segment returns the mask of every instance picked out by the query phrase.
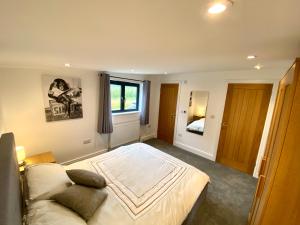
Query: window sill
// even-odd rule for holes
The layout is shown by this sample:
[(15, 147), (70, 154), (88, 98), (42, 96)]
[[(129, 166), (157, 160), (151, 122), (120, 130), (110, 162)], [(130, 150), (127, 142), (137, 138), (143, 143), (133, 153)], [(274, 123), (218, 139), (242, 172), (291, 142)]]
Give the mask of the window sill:
[(131, 111), (129, 112), (124, 112), (112, 113), (112, 116), (119, 116), (131, 114), (138, 114), (141, 112), (139, 111)]

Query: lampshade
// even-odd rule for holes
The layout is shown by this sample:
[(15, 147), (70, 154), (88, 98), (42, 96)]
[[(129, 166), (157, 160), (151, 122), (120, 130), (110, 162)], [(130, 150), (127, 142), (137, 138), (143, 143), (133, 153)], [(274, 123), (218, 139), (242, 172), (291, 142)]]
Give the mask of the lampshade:
[(17, 146), (16, 149), (17, 157), (19, 164), (22, 164), (24, 161), (26, 157), (25, 150), (26, 149), (22, 146)]

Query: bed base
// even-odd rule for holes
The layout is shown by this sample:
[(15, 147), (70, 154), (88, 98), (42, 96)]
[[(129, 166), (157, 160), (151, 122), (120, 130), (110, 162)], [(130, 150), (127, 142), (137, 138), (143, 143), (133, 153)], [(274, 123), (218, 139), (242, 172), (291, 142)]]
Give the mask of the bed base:
[(199, 196), (192, 209), (185, 220), (182, 224), (183, 225), (198, 225), (198, 224), (201, 219), (201, 209), (203, 206), (206, 198), (208, 186), (210, 184), (206, 184), (205, 188), (203, 190)]

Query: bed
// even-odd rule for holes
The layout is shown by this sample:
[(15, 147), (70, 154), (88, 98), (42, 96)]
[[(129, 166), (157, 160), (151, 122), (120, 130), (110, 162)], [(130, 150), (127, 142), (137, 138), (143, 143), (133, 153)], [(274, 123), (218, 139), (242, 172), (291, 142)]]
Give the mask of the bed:
[[(65, 169), (85, 169), (99, 174), (105, 177), (107, 184), (105, 190), (108, 194), (106, 200), (97, 210), (95, 214), (87, 223), (74, 213), (55, 202), (50, 200), (42, 200), (36, 201), (28, 205), (26, 216), (29, 225), (54, 225), (62, 224), (79, 225), (83, 224), (94, 225), (129, 225), (133, 224), (138, 225), (150, 225), (154, 224), (169, 225), (173, 225), (190, 224), (193, 219), (197, 214), (204, 200), (209, 178), (206, 174), (187, 164), (146, 144), (138, 143), (121, 147), (113, 151), (85, 160), (66, 166)], [(1, 148), (0, 155), (0, 163), (2, 167), (0, 172), (1, 176), (1, 197), (14, 195), (13, 199), (9, 198), (4, 198), (5, 209), (1, 212), (0, 224), (7, 225), (12, 224), (17, 225), (21, 225), (22, 218), (21, 211), (21, 203), (19, 177), (16, 160), (14, 154), (14, 145), (13, 134), (5, 134), (1, 136), (0, 144)], [(6, 155), (13, 155), (9, 162), (2, 163), (4, 151)], [(8, 177), (7, 170), (8, 166), (14, 168)], [(13, 181), (9, 181), (12, 187), (7, 187), (7, 179)]]
[(187, 127), (186, 129), (190, 132), (199, 134), (203, 135), (204, 130), (205, 118), (200, 118), (202, 119), (192, 121)]

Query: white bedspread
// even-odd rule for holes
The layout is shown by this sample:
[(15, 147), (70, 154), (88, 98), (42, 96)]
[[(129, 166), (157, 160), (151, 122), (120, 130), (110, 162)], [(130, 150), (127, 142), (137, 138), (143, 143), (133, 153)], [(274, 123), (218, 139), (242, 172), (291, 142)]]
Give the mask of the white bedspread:
[[(112, 151), (96, 157), (66, 166), (66, 169), (86, 169), (100, 174), (104, 176), (107, 182), (106, 192), (108, 192), (108, 196), (104, 203), (98, 209), (93, 217), (88, 221), (88, 225), (181, 225), (184, 220), (192, 208), (199, 195), (209, 180), (209, 178), (206, 174), (191, 166), (150, 146), (139, 143), (121, 147)], [(52, 225), (50, 222), (46, 224)]]

